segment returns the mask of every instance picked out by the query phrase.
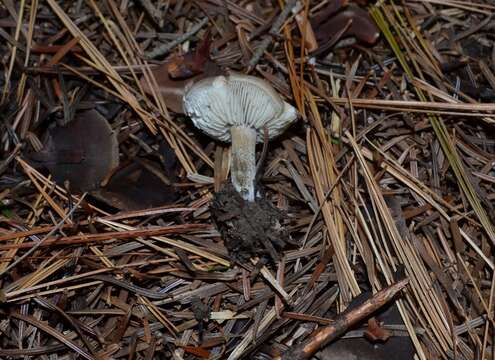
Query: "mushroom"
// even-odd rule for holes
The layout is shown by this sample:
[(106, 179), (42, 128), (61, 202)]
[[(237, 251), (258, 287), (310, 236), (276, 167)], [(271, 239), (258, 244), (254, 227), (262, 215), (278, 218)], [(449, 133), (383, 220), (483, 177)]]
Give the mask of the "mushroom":
[(232, 143), (232, 159), (231, 172), (232, 184), (245, 200), (253, 202), (255, 198), (255, 178), (256, 174), (255, 155), (256, 142), (261, 143), (264, 139), (264, 128), (268, 133), (268, 138), (272, 139), (281, 134), (297, 117), (297, 111), (289, 104), (284, 102), (268, 82), (252, 76), (237, 74), (231, 74), (227, 76), (218, 76), (204, 79), (196, 83), (186, 90), (183, 101), (186, 114), (190, 116), (195, 126), (213, 138), (223, 141)]

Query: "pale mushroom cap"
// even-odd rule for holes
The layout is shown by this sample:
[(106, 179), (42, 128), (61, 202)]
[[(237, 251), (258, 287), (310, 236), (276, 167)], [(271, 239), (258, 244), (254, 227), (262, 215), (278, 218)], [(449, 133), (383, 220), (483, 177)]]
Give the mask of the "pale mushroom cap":
[(184, 97), (184, 107), (186, 114), (190, 116), (195, 126), (213, 138), (228, 142), (231, 140), (230, 128), (234, 126), (244, 126), (257, 130), (257, 142), (262, 142), (264, 135), (263, 127), (267, 127), (270, 139), (280, 135), (297, 117), (297, 111), (289, 104), (283, 101), (269, 83), (264, 80), (251, 76), (239, 74), (231, 74), (227, 76), (220, 76), (203, 79), (190, 87)]

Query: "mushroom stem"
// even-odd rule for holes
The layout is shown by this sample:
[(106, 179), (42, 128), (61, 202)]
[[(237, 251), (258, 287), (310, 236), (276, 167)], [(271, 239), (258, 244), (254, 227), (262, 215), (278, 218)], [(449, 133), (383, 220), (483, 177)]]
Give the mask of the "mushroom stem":
[(256, 165), (255, 161), (256, 139), (256, 130), (245, 126), (235, 126), (231, 128), (232, 148), (232, 160), (231, 173), (232, 183), (237, 192), (239, 192), (245, 200), (253, 202), (255, 198), (255, 187)]

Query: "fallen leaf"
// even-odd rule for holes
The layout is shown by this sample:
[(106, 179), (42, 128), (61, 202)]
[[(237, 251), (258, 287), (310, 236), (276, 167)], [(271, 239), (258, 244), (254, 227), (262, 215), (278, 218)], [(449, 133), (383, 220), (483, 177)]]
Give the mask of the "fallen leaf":
[(116, 171), (105, 186), (93, 191), (91, 194), (98, 199), (120, 210), (139, 210), (161, 206), (174, 202), (177, 198), (177, 193), (173, 186), (165, 184), (158, 176), (136, 162), (133, 162), (128, 165)]
[(77, 114), (71, 122), (64, 126), (55, 126), (46, 131), (42, 151), (29, 153), (27, 157), (35, 167), (44, 167), (50, 172), (57, 183), (62, 184), (68, 180), (71, 191), (78, 192), (90, 191), (99, 187), (101, 182), (119, 163), (119, 155), (117, 138), (105, 117), (95, 110), (88, 110)]
[(367, 11), (355, 5), (348, 5), (346, 1), (335, 1), (331, 3), (312, 18), (311, 22), (319, 47), (314, 53), (321, 53), (327, 50), (338, 40), (345, 37), (354, 36), (360, 42), (370, 44), (374, 44), (377, 40), (380, 34), (379, 30), (369, 15)]

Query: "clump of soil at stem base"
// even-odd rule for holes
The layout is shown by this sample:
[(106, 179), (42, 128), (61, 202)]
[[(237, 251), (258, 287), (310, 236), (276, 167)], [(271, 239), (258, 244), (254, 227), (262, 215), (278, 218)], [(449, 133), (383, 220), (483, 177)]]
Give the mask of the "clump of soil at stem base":
[(293, 244), (285, 227), (287, 214), (274, 206), (267, 199), (257, 199), (253, 202), (245, 201), (231, 184), (225, 184), (215, 195), (210, 207), (212, 217), (222, 237), (231, 257), (235, 260), (245, 262), (251, 257), (270, 258), (276, 262), (279, 258), (279, 253), (289, 244)]

